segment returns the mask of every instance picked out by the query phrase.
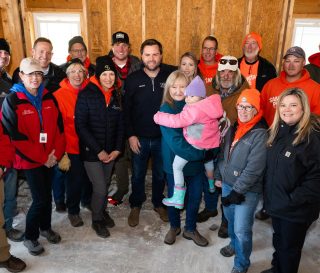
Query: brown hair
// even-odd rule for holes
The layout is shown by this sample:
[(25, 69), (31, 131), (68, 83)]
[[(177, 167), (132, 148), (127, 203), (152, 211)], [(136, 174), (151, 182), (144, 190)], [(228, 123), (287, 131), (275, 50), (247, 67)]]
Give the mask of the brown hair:
[(190, 52), (186, 52), (180, 57), (179, 66), (178, 68), (181, 72), (181, 63), (183, 58), (186, 57), (190, 58), (193, 61), (195, 68), (194, 74), (192, 75), (192, 79), (195, 78), (198, 73), (197, 68), (197, 66), (198, 62), (196, 57), (194, 53)]
[(51, 46), (52, 47), (53, 47), (51, 41), (48, 39), (44, 37), (40, 37), (36, 39), (33, 45), (33, 50), (39, 42), (45, 42), (50, 44)]

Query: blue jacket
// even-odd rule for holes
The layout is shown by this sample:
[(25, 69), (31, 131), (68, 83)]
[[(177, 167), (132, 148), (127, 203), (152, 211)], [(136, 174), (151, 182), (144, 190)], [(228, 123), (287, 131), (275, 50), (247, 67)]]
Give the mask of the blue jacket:
[(234, 127), (230, 127), (224, 139), (224, 144), (221, 150), (221, 155), (219, 156), (217, 168), (215, 170), (215, 178), (231, 186), (237, 192), (243, 194), (249, 191), (254, 192), (261, 193), (263, 185), (263, 177), (266, 165), (267, 149), (266, 145), (267, 135), (267, 131), (264, 123), (260, 121), (236, 143), (231, 153), (229, 151), (234, 138), (235, 132), (236, 131)]
[[(204, 165), (203, 161), (204, 157), (204, 150), (199, 150), (191, 146), (184, 138), (182, 128), (178, 128), (176, 129), (163, 126), (159, 126), (162, 134), (162, 148), (163, 166), (164, 172), (169, 174), (173, 174), (172, 166), (175, 155), (177, 155), (189, 161), (184, 168), (183, 172), (185, 176), (193, 176), (198, 174), (204, 171)], [(171, 106), (166, 103), (161, 106), (160, 111), (162, 112), (174, 114), (180, 113), (185, 104), (183, 100), (182, 102), (175, 102), (175, 108), (171, 108)]]

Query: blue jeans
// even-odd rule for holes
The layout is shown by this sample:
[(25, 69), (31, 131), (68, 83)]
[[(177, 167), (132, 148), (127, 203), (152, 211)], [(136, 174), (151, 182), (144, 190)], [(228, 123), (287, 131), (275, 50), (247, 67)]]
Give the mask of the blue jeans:
[(131, 180), (132, 186), (132, 192), (129, 198), (129, 200), (131, 207), (141, 207), (143, 202), (146, 200), (145, 187), (145, 178), (148, 166), (148, 161), (151, 156), (152, 162), (152, 202), (155, 208), (162, 206), (162, 200), (164, 197), (163, 193), (165, 184), (164, 179), (161, 146), (161, 138), (145, 138), (139, 137), (139, 141), (141, 146), (139, 155), (132, 152), (132, 176)]
[[(242, 271), (247, 270), (250, 265), (250, 257), (252, 250), (252, 229), (254, 218), (254, 213), (259, 202), (260, 194), (252, 192), (247, 192), (245, 195), (245, 201), (238, 205), (232, 204), (226, 208), (224, 205), (224, 211), (226, 218), (228, 222), (228, 233), (231, 240), (230, 245), (235, 251), (234, 266), (237, 270)], [(222, 187), (222, 196), (224, 197), (230, 194), (232, 187), (223, 182)]]
[(53, 169), (50, 169), (44, 166), (39, 167), (31, 169), (24, 171), (26, 176), (27, 180), (31, 193), (32, 199), (32, 203), (27, 214), (26, 218), (25, 239), (28, 240), (37, 240), (39, 236), (39, 229), (43, 230), (47, 230), (51, 228), (52, 199), (51, 191), (52, 185), (52, 177)]
[(203, 190), (204, 196), (205, 208), (209, 211), (215, 211), (217, 208), (218, 199), (220, 194), (218, 189), (216, 186), (216, 189), (214, 193), (210, 193), (209, 190), (209, 186), (208, 179), (207, 179), (203, 181)]
[(4, 214), (5, 222), (5, 230), (8, 231), (12, 229), (13, 219), (15, 215), (15, 211), (17, 206), (17, 172), (14, 168), (10, 168), (7, 172), (4, 177), (4, 189), (5, 197), (3, 210)]
[(52, 188), (53, 195), (55, 203), (63, 204), (65, 203), (66, 183), (66, 173), (62, 172), (58, 167), (58, 165), (55, 165), (53, 168)]
[[(202, 195), (202, 187), (203, 181), (207, 179), (204, 173), (205, 172), (201, 172), (197, 175), (193, 176), (186, 176), (185, 179), (187, 189), (185, 197), (185, 205), (186, 213), (185, 230), (192, 232), (196, 229), (196, 221)], [(169, 220), (171, 228), (176, 228), (181, 226), (180, 211), (174, 207), (170, 206), (167, 208)], [(166, 178), (168, 191), (168, 197), (172, 197), (175, 183), (174, 182), (174, 178), (172, 174), (166, 174)]]

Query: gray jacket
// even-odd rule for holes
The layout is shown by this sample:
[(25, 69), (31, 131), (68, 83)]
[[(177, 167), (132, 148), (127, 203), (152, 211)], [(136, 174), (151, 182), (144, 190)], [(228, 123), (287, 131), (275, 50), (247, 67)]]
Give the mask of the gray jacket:
[(263, 176), (266, 165), (266, 156), (267, 152), (266, 148), (267, 132), (264, 124), (261, 120), (235, 144), (231, 153), (229, 153), (232, 142), (233, 141), (236, 129), (234, 127), (230, 127), (225, 137), (215, 170), (215, 179), (220, 180), (224, 183), (226, 183), (232, 187), (237, 192), (243, 194), (249, 191), (252, 192), (261, 193), (263, 184)]

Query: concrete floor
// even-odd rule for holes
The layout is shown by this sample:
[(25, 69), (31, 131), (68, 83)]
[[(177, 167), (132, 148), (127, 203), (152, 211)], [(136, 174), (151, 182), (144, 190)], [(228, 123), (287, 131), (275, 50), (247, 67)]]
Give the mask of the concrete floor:
[[(224, 258), (219, 252), (220, 248), (228, 244), (229, 240), (217, 237), (217, 231), (212, 231), (208, 228), (213, 224), (220, 224), (219, 216), (198, 225), (198, 231), (209, 240), (209, 246), (203, 248), (195, 245), (192, 241), (186, 240), (180, 235), (174, 245), (170, 246), (163, 243), (164, 237), (170, 225), (161, 221), (153, 210), (149, 198), (141, 212), (139, 225), (133, 229), (127, 225), (127, 217), (129, 213), (129, 206), (127, 198), (124, 203), (117, 207), (110, 207), (110, 214), (116, 222), (116, 226), (110, 230), (111, 236), (106, 239), (98, 238), (90, 227), (91, 221), (90, 212), (86, 210), (80, 210), (85, 223), (84, 227), (72, 228), (67, 218), (67, 214), (60, 214), (53, 211), (52, 220), (52, 226), (54, 230), (59, 232), (62, 238), (61, 244), (55, 245), (49, 244), (45, 239), (39, 238), (45, 249), (45, 253), (36, 257), (30, 255), (22, 243), (10, 242), (12, 254), (23, 259), (28, 264), (25, 272), (40, 273), (103, 273), (107, 272), (128, 273), (193, 273), (197, 272), (204, 273), (227, 273), (232, 271), (233, 258)], [(251, 257), (251, 266), (248, 273), (258, 273), (270, 267), (270, 262), (272, 254), (272, 231), (270, 221), (260, 221), (256, 220), (254, 226), (254, 248)], [(320, 262), (320, 221), (318, 220), (309, 231), (306, 241), (300, 266), (299, 273), (314, 273), (319, 272)], [(16, 228), (23, 229), (25, 216), (30, 199), (27, 188), (24, 183), (19, 192), (19, 207), (20, 212), (15, 221)]]

